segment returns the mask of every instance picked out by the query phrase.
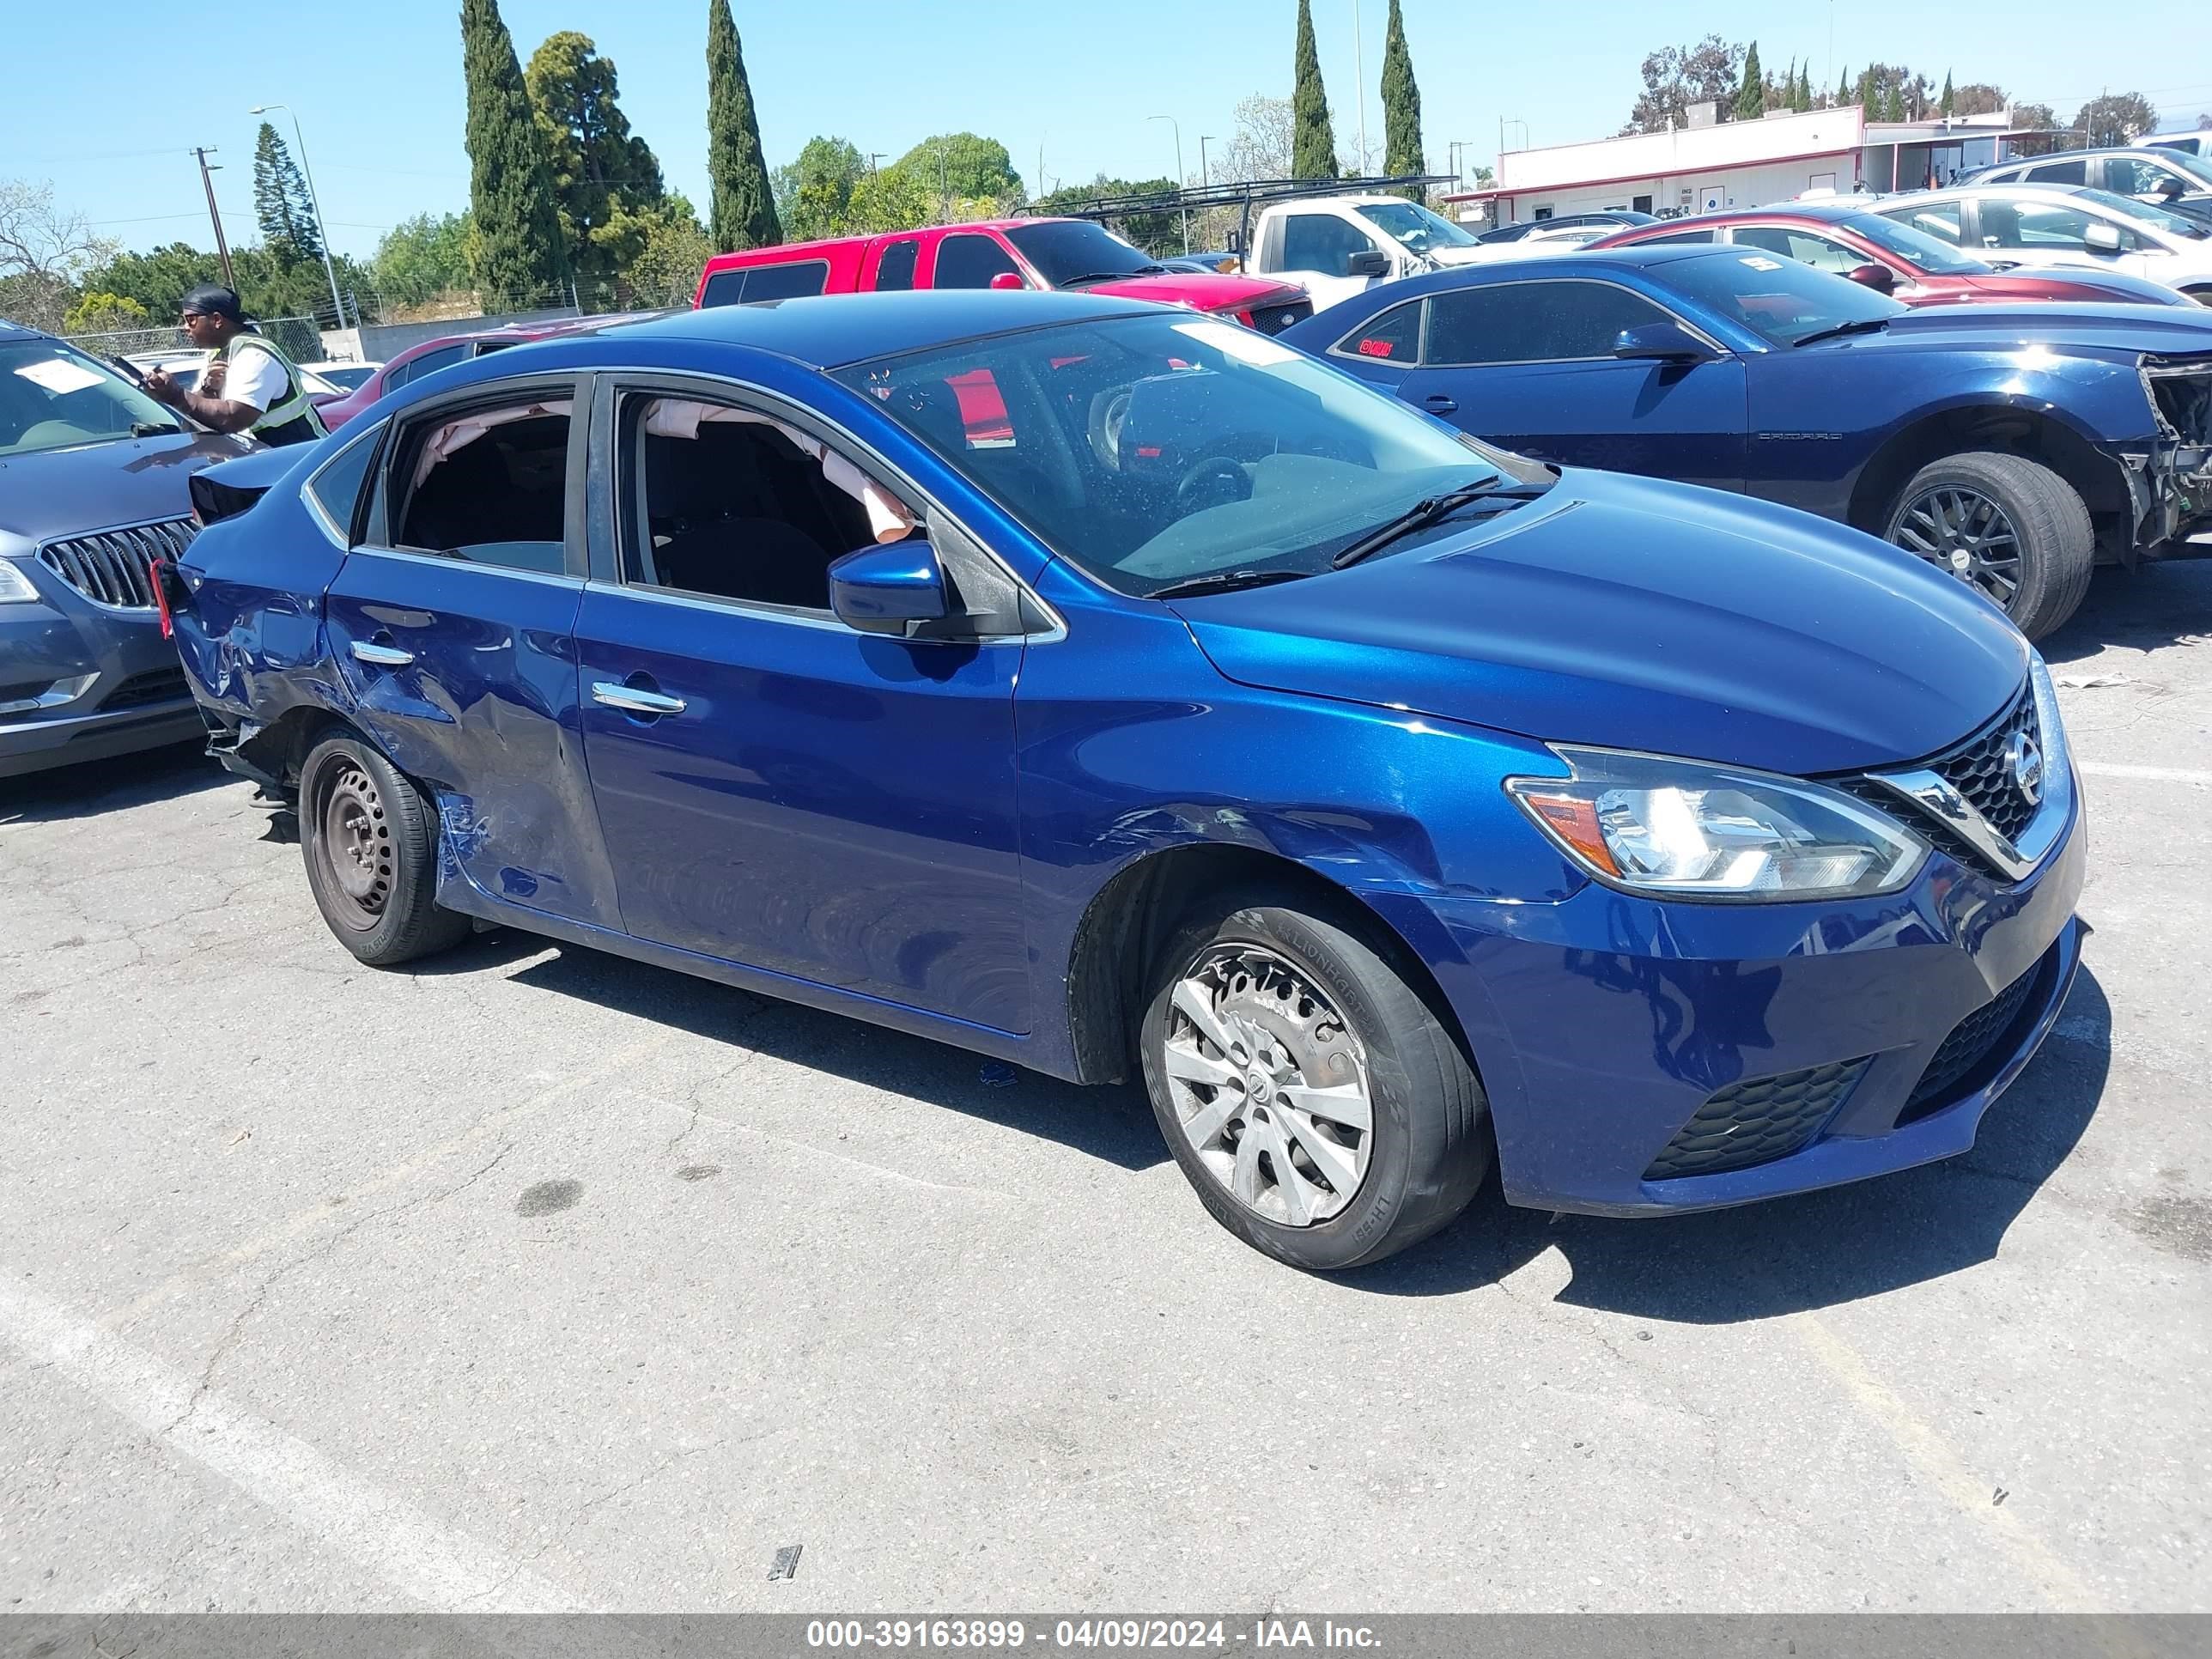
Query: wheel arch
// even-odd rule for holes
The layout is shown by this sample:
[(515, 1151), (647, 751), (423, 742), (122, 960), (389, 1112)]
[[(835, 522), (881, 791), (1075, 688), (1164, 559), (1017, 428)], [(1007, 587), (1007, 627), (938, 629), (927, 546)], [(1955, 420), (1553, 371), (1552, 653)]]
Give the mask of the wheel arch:
[(237, 756), (263, 773), (276, 780), (289, 794), (295, 793), (301, 765), (315, 744), (331, 733), (339, 732), (364, 742), (373, 742), (361, 728), (339, 712), (320, 704), (301, 703), (289, 709), (236, 746)]

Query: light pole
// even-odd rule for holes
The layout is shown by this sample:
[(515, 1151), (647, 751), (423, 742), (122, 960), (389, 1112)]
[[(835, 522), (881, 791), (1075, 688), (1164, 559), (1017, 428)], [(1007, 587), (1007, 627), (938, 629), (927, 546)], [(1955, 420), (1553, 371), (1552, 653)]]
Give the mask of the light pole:
[(1356, 70), (1355, 91), (1358, 110), (1358, 124), (1360, 150), (1358, 171), (1364, 177), (1369, 171), (1367, 131), (1364, 123), (1364, 41), (1358, 0), (1352, 0), (1352, 15)]
[(261, 115), (273, 110), (283, 109), (294, 115), (295, 137), (302, 173), (309, 191), (311, 205), (315, 214), (318, 235), (334, 307), (336, 326), (340, 329), (346, 327), (346, 318), (329, 251), (328, 228), (320, 210), (305, 149), (296, 112), (283, 102), (251, 107), (249, 114)]
[[(1176, 158), (1176, 190), (1179, 194), (1186, 188), (1180, 146), (1179, 121), (1171, 115), (1153, 115), (1146, 118), (1148, 121), (1169, 120), (1174, 131)], [(1188, 207), (1184, 207), (1181, 213), (1182, 251), (1187, 255), (1189, 252), (1189, 228)]]
[(1201, 150), (1201, 185), (1203, 188), (1210, 183), (1206, 147), (1209, 142), (1220, 142), (1218, 136), (1208, 135), (1201, 135), (1200, 141)]

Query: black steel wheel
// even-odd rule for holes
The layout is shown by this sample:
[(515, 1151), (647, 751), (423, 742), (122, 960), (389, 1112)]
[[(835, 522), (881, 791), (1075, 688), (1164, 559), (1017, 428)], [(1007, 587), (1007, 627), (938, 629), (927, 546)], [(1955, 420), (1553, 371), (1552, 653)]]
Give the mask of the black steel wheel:
[(305, 866), (317, 905), (331, 932), (356, 957), (372, 966), (392, 965), (450, 947), (473, 931), (471, 919), (435, 904), (436, 816), (429, 800), (374, 747), (349, 732), (330, 735), (314, 746), (301, 768), (299, 817)]

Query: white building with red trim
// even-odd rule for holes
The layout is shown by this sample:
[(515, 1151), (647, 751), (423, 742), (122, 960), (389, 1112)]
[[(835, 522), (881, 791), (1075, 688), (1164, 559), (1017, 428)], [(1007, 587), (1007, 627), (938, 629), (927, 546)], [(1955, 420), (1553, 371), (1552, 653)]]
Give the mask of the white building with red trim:
[(1860, 106), (1853, 106), (1796, 113), (1777, 111), (1760, 119), (1695, 125), (1576, 144), (1506, 151), (1499, 156), (1492, 187), (1446, 197), (1464, 219), (1487, 218), (1501, 224), (1607, 210), (1634, 210), (1667, 216), (1772, 204), (1815, 192), (1876, 193), (1945, 184), (1960, 172), (2006, 159), (2014, 131), (2009, 112), (1901, 123), (1867, 122)]

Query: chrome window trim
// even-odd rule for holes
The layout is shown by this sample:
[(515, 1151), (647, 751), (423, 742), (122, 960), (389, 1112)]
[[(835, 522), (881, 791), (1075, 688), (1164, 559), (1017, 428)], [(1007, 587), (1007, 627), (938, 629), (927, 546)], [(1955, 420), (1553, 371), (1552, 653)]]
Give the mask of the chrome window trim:
[[(1522, 277), (1502, 282), (1470, 284), (1468, 289), (1439, 289), (1423, 297), (1429, 302), (1462, 292), (1559, 283), (1577, 283), (1613, 288), (1650, 305), (1725, 360), (1741, 355), (1680, 314), (1671, 305), (1618, 281), (1601, 276), (1565, 275), (1544, 277)], [(1433, 305), (1424, 312), (1419, 368), (1467, 370), (1561, 363), (1619, 362), (1622, 361), (1605, 355), (1583, 357), (1550, 357), (1469, 362), (1449, 362), (1435, 360), (1428, 350)]]
[(453, 554), (399, 548), (366, 543), (354, 545), (349, 550), (351, 554), (417, 563), (449, 570), (457, 568), (579, 591), (586, 579), (568, 574), (540, 572), (509, 565), (474, 561)]
[[(311, 471), (300, 486), (300, 496), (320, 530), (342, 551), (349, 550), (349, 526), (337, 526), (313, 490), (316, 482), (357, 443), (365, 442), (374, 445), (380, 437), (391, 417), (387, 415), (368, 423), (365, 430), (337, 446), (331, 454)], [(358, 508), (360, 493), (374, 482), (374, 471), (365, 474), (356, 497)]]
[[(917, 640), (909, 642), (993, 646), (1056, 643), (1068, 635), (1065, 617), (961, 518), (873, 446), (829, 415), (774, 389), (726, 374), (663, 366), (607, 366), (587, 371), (614, 379), (617, 398), (650, 390), (631, 383), (635, 376), (710, 383), (796, 413), (833, 435), (848, 451), (848, 458), (865, 458), (885, 478), (896, 483), (903, 495), (951, 524), (1051, 623), (1038, 632), (956, 641)], [(671, 599), (681, 603), (836, 631), (856, 637), (896, 638), (851, 628), (828, 611), (818, 612), (630, 582), (623, 576), (619, 502), (615, 510), (616, 580), (593, 584), (602, 589)]]

